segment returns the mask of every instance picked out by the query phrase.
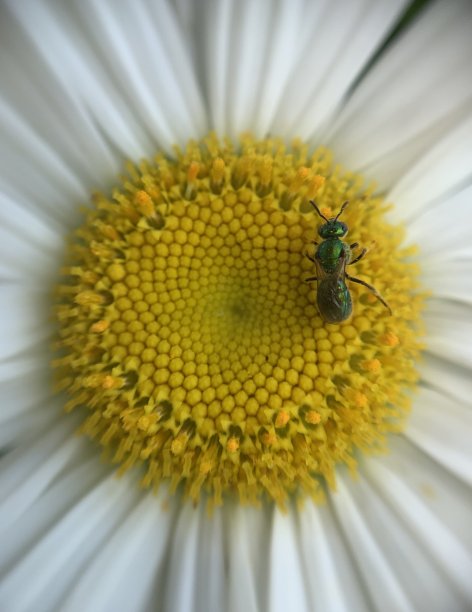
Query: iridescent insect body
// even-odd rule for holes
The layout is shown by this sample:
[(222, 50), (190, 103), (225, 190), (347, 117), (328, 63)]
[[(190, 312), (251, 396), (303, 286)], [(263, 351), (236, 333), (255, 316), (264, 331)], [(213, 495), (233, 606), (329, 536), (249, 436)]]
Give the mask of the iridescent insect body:
[(329, 219), (322, 214), (315, 202), (310, 201), (318, 215), (326, 222), (319, 227), (318, 234), (324, 240), (320, 243), (314, 241), (316, 249), (314, 258), (307, 254), (308, 259), (316, 264), (317, 276), (307, 278), (306, 282), (318, 282), (317, 299), (317, 304), (321, 316), (326, 323), (337, 324), (347, 320), (352, 313), (353, 308), (351, 295), (345, 279), (366, 286), (388, 310), (392, 314), (391, 308), (374, 287), (366, 282), (351, 276), (346, 271), (346, 266), (354, 264), (363, 258), (367, 252), (367, 248), (362, 248), (359, 254), (353, 258), (352, 251), (359, 247), (358, 243), (348, 244), (342, 240), (346, 235), (348, 231), (347, 225), (338, 219), (348, 204), (346, 200), (335, 217)]

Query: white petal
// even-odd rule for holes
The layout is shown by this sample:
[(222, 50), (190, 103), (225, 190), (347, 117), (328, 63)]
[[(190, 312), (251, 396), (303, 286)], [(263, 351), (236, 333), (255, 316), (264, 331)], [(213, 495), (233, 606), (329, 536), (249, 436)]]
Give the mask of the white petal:
[[(201, 89), (194, 67), (192, 51), (188, 46), (186, 34), (181, 28), (176, 15), (164, 0), (147, 4), (153, 28), (152, 34), (148, 27), (148, 36), (153, 39), (149, 44), (148, 52), (152, 57), (156, 57), (158, 45), (163, 47), (159, 49), (159, 56), (161, 60), (158, 65), (152, 66), (155, 72), (153, 80), (154, 94), (161, 96), (161, 89), (166, 89), (166, 117), (176, 116), (174, 123), (174, 129), (179, 133), (179, 140), (183, 145), (189, 137), (200, 136), (208, 130), (208, 120)], [(151, 80), (149, 74), (144, 74), (145, 80)], [(163, 88), (156, 89), (158, 80)], [(166, 63), (165, 70), (161, 63)]]
[(200, 52), (203, 56), (202, 60), (204, 64), (210, 119), (212, 125), (218, 134), (225, 134), (227, 130), (226, 117), (226, 80), (229, 49), (227, 43), (230, 37), (231, 15), (233, 4), (230, 0), (222, 0), (221, 2), (211, 4), (207, 15), (205, 11), (200, 17), (202, 32), (197, 38), (197, 42), (201, 40), (204, 46)]
[[(452, 534), (457, 542), (461, 543), (465, 549), (472, 550), (472, 532), (470, 528), (470, 506), (472, 502), (472, 492), (470, 487), (445, 468), (415, 443), (414, 437), (410, 436), (407, 428), (406, 435), (398, 436), (392, 436), (389, 440), (390, 453), (378, 458), (366, 458), (362, 465), (362, 472), (368, 470), (371, 464), (379, 464), (405, 486), (413, 497), (417, 497), (419, 501), (434, 515), (436, 521)], [(449, 571), (454, 572), (454, 558), (444, 559), (449, 565)], [(390, 478), (385, 475), (384, 482), (384, 488), (389, 488)], [(403, 496), (399, 495), (395, 503), (403, 505)], [(430, 539), (435, 539), (435, 531), (429, 534)], [(435, 542), (434, 546), (440, 547), (440, 542)], [(385, 498), (388, 505), (390, 498)], [(437, 562), (433, 555), (432, 560)]]
[(0, 100), (0, 125), (4, 133), (0, 146), (0, 154), (2, 161), (2, 171), (1, 184), (3, 189), (13, 201), (28, 202), (30, 211), (40, 210), (41, 219), (50, 218), (57, 222), (69, 221), (73, 213), (72, 207), (88, 194), (79, 181), (77, 172), (72, 172), (65, 164), (58, 150), (53, 148), (50, 143), (37, 134), (37, 126), (32, 127), (25, 118)]
[(20, 416), (25, 413), (30, 413), (38, 410), (38, 406), (44, 405), (47, 401), (51, 399), (51, 393), (49, 377), (50, 374), (46, 363), (42, 368), (38, 368), (24, 373), (20, 370), (15, 377), (0, 381), (0, 388), (2, 399), (2, 405), (0, 415), (0, 422), (2, 425), (9, 419)]
[(297, 45), (299, 52), (284, 91), (284, 96), (279, 105), (279, 111), (272, 127), (273, 132), (310, 139), (315, 145), (326, 142), (325, 134), (338, 112), (339, 107), (364, 68), (389, 32), (405, 6), (406, 2), (358, 0), (346, 3), (341, 1), (308, 3), (304, 8), (303, 24), (300, 28)]
[[(36, 185), (41, 173), (44, 177), (44, 187), (47, 193), (47, 175), (55, 179), (48, 189), (52, 191), (60, 185), (66, 185), (73, 191), (87, 183), (104, 188), (107, 179), (115, 175), (119, 167), (116, 156), (97, 127), (77, 100), (74, 90), (59, 78), (48, 60), (54, 58), (69, 75), (71, 81), (76, 75), (74, 63), (68, 64), (70, 40), (65, 33), (66, 47), (57, 48), (52, 24), (43, 3), (27, 1), (23, 3), (3, 2), (0, 23), (0, 65), (4, 86), (0, 94), (0, 113), (3, 133), (0, 143), (3, 164), (15, 171), (13, 160), (17, 161), (17, 174), (23, 178), (17, 187), (27, 189), (31, 184)], [(37, 197), (43, 198), (45, 194), (38, 190)]]
[(368, 602), (366, 598), (363, 585), (359, 580), (356, 567), (352, 562), (351, 555), (330, 507), (325, 505), (318, 507), (308, 501), (300, 513), (300, 536), (299, 547), (305, 561), (306, 575), (306, 587), (310, 595), (310, 609), (314, 612), (362, 612), (368, 609)]
[[(102, 131), (108, 131), (118, 136), (130, 155), (136, 158), (140, 156), (147, 139), (141, 132), (133, 116), (126, 112), (124, 105), (100, 60), (88, 46), (89, 38), (86, 26), (84, 32), (80, 32), (80, 23), (72, 8), (59, 14), (53, 12), (46, 2), (29, 1), (20, 3), (10, 2), (10, 7), (28, 35), (27, 42), (29, 49), (33, 40), (41, 61), (39, 66), (40, 74), (46, 76), (53, 91), (63, 92), (67, 100), (67, 108), (78, 108), (78, 114), (95, 121)], [(31, 51), (23, 62), (27, 65), (32, 63)], [(95, 12), (90, 8), (92, 20)]]
[[(50, 337), (52, 332), (52, 326), (49, 321), (50, 315), (48, 311), (48, 295), (41, 290), (37, 291), (32, 288), (18, 287), (14, 285), (4, 285), (1, 289), (0, 314), (0, 336), (2, 340), (0, 347), (0, 361), (6, 357), (17, 354)], [(42, 356), (48, 359), (47, 353)]]
[[(399, 496), (389, 472), (385, 472), (382, 481), (379, 477), (378, 461), (371, 458), (362, 463), (362, 474), (357, 482), (347, 475), (340, 477), (340, 500), (333, 500), (346, 539), (350, 544), (353, 556), (360, 574), (360, 578), (365, 585), (372, 599), (371, 607), (376, 610), (430, 610), (437, 612), (448, 609), (462, 609), (462, 601), (436, 564), (427, 547), (415, 537), (415, 530), (410, 528), (408, 521), (410, 499)], [(391, 503), (387, 495), (391, 491), (396, 493), (396, 503)], [(430, 585), (426, 593), (423, 585)], [(420, 500), (417, 507), (423, 509)]]
[(274, 115), (285, 94), (285, 88), (296, 61), (301, 54), (300, 37), (306, 15), (306, 8), (300, 0), (290, 1), (284, 0), (276, 5), (267, 0), (255, 3), (247, 0), (237, 3), (227, 1), (219, 3), (208, 2), (200, 17), (201, 29), (201, 38), (204, 42), (203, 59), (204, 80), (207, 86), (212, 124), (218, 133), (238, 136), (240, 132), (250, 130), (262, 138), (271, 128)]
[(181, 612), (192, 610), (197, 586), (196, 582), (198, 558), (198, 534), (202, 507), (195, 508), (188, 502), (181, 510), (173, 536), (171, 555), (165, 594), (165, 609)]
[(348, 486), (350, 477), (345, 478), (338, 475), (338, 494), (330, 496), (345, 537), (349, 544), (353, 556), (364, 583), (374, 603), (374, 608), (387, 612), (401, 610), (406, 612), (414, 609), (405, 590), (405, 586), (391, 566), (391, 560), (386, 554), (383, 547), (383, 542), (378, 541), (371, 529), (371, 524), (366, 520), (365, 507), (355, 500)]
[[(215, 66), (215, 73), (208, 75), (209, 84), (215, 78), (215, 86), (221, 79), (223, 88), (221, 96), (227, 96), (227, 125), (226, 129), (233, 138), (237, 138), (242, 132), (249, 130), (256, 132), (257, 120), (260, 102), (260, 93), (265, 73), (265, 64), (267, 49), (272, 30), (272, 11), (273, 5), (265, 0), (254, 2), (250, 0), (243, 0), (233, 5), (234, 15), (231, 21), (231, 39), (227, 58), (228, 66), (224, 82), (225, 69)], [(216, 98), (212, 107), (216, 125), (224, 123), (224, 108), (218, 107)], [(212, 56), (211, 51), (208, 47), (208, 57)], [(212, 70), (212, 65), (208, 62), (208, 69)], [(257, 133), (261, 134), (259, 127)], [(226, 41), (221, 41), (221, 46)]]
[[(208, 517), (205, 502), (194, 508), (187, 500), (181, 509), (172, 538), (170, 564), (166, 570), (165, 601), (165, 609), (171, 611), (177, 610), (201, 612), (226, 609), (226, 570), (225, 553), (227, 530), (224, 523), (224, 509), (218, 508)], [(242, 593), (238, 591), (238, 599), (241, 603)]]
[[(407, 221), (407, 235), (408, 243), (420, 245), (420, 256), (422, 265), (433, 267), (440, 263), (454, 265), (451, 261), (470, 256), (472, 237), (472, 213), (470, 205), (472, 194), (472, 187), (469, 186), (459, 190), (454, 194), (432, 201), (420, 197), (416, 201), (407, 194), (404, 200), (399, 200), (400, 207), (395, 211), (395, 215), (405, 217)], [(440, 167), (432, 165), (432, 172), (447, 178), (447, 172), (443, 173)]]
[(270, 557), (269, 602), (269, 609), (275, 612), (295, 609), (300, 612), (312, 610), (308, 597), (306, 586), (309, 574), (303, 563), (303, 558), (300, 553), (300, 544), (293, 510), (287, 515), (282, 514), (277, 508), (274, 513), (272, 532), (272, 543)]
[(0, 384), (14, 379), (18, 377), (27, 377), (39, 371), (46, 371), (49, 367), (36, 358), (39, 356), (35, 353), (25, 355), (23, 354), (20, 359), (12, 360), (0, 361)]
[(286, 0), (278, 4), (278, 11), (273, 11), (270, 26), (270, 33), (264, 59), (264, 66), (261, 80), (259, 84), (259, 94), (255, 120), (255, 129), (257, 134), (265, 135), (272, 130), (273, 119), (278, 106), (282, 102), (290, 76), (301, 51), (299, 43), (299, 38), (303, 23), (304, 13), (304, 6), (301, 0)]
[(470, 35), (471, 17), (468, 3), (433, 3), (386, 52), (362, 81), (340, 114), (339, 121), (328, 144), (337, 151), (343, 164), (358, 169), (384, 186), (391, 184), (438, 140), (469, 114), (472, 84), (468, 77), (472, 51)]
[(56, 400), (49, 405), (46, 403), (38, 408), (38, 410), (31, 409), (27, 412), (11, 418), (2, 423), (0, 430), (0, 452), (4, 452), (10, 450), (28, 442), (32, 437), (38, 433), (54, 426), (62, 407), (60, 401)]
[(472, 346), (468, 340), (472, 337), (472, 324), (470, 308), (463, 304), (440, 300), (430, 299), (425, 314), (425, 320), (427, 327), (427, 350), (434, 355), (463, 366), (472, 367)]
[(421, 278), (424, 286), (433, 291), (436, 297), (464, 302), (472, 307), (472, 277), (470, 273), (472, 266), (472, 258), (468, 257), (462, 260), (448, 260), (446, 253), (444, 261), (438, 261), (422, 259), (422, 273)]
[[(456, 506), (464, 504), (466, 497), (448, 499), (450, 515), (446, 521), (437, 516), (425, 499), (410, 489), (404, 478), (397, 471), (393, 472), (379, 462), (371, 461), (366, 468), (369, 477), (382, 494), (389, 505), (423, 549), (423, 555), (430, 558), (447, 579), (441, 578), (439, 573), (435, 580), (422, 580), (423, 584), (431, 584), (430, 596), (434, 598), (425, 608), (441, 610), (452, 609), (465, 609), (472, 604), (472, 585), (470, 579), (472, 572), (472, 558), (463, 541), (460, 530), (469, 529), (470, 524), (464, 523), (460, 524), (454, 514)], [(409, 562), (415, 565), (415, 575), (422, 576), (414, 558), (410, 557)], [(447, 596), (456, 598), (456, 603), (446, 601)], [(454, 588), (448, 587), (448, 582)]]
[(429, 386), (461, 402), (465, 401), (472, 396), (472, 381), (469, 368), (459, 364), (448, 361), (441, 357), (436, 357), (430, 354), (426, 353), (423, 359), (419, 365), (419, 369), (421, 374), (421, 379)]
[(193, 43), (192, 36), (194, 32), (195, 23), (199, 14), (201, 13), (201, 5), (194, 2), (194, 0), (171, 0), (171, 4), (174, 6), (178, 20), (186, 33), (185, 37), (189, 42), (190, 44)]
[[(57, 609), (65, 595), (106, 540), (128, 512), (131, 505), (135, 504), (136, 483), (130, 483), (127, 479), (117, 480), (115, 476), (110, 476), (91, 491), (60, 520), (52, 528), (25, 557), (6, 574), (0, 584), (0, 606), (4, 609), (12, 610), (16, 612), (32, 610), (45, 611)], [(23, 588), (27, 582), (28, 588)]]
[(268, 604), (267, 583), (267, 560), (269, 556), (268, 544), (270, 540), (270, 530), (272, 519), (272, 513), (270, 508), (257, 509), (240, 507), (236, 505), (228, 508), (227, 513), (228, 553), (227, 559), (228, 565), (228, 612), (238, 612), (242, 610), (249, 612), (256, 612), (267, 609)]
[[(87, 35), (98, 44), (99, 55), (96, 61), (106, 67), (119, 96), (123, 98), (129, 115), (133, 114), (141, 126), (142, 131), (152, 136), (153, 147), (160, 146), (169, 151), (176, 142), (184, 143), (192, 136), (197, 136), (205, 126), (203, 108), (195, 79), (189, 63), (189, 59), (182, 35), (173, 13), (162, 0), (150, 9), (145, 2), (135, 2), (131, 5), (123, 4), (118, 12), (114, 3), (92, 0), (87, 7), (84, 2), (76, 4), (86, 24)], [(109, 63), (109, 57), (113, 57), (113, 62)]]
[[(470, 170), (472, 163), (472, 152), (469, 144), (472, 138), (472, 112), (462, 121), (457, 121), (440, 139), (430, 142), (428, 150), (411, 165), (388, 195), (390, 200), (399, 204), (397, 216), (405, 220), (410, 219), (428, 207), (433, 206), (441, 200), (462, 189), (470, 180)], [(449, 204), (448, 218), (455, 222), (454, 211)], [(466, 191), (455, 196), (460, 203), (466, 195)], [(459, 209), (458, 213), (459, 219), (465, 213)]]
[(6, 279), (13, 279), (25, 282), (26, 278), (30, 287), (36, 285), (43, 288), (44, 292), (49, 292), (51, 288), (51, 277), (58, 269), (58, 258), (63, 248), (65, 230), (64, 225), (59, 229), (53, 226), (52, 222), (44, 218), (44, 213), (28, 210), (5, 195), (0, 195), (0, 276)]
[(472, 485), (472, 457), (470, 450), (472, 435), (472, 413), (470, 409), (470, 401), (466, 404), (466, 398), (460, 403), (435, 390), (429, 389), (423, 389), (420, 396), (417, 400), (408, 424), (407, 435), (419, 447), (459, 478)]
[(0, 571), (2, 575), (10, 569), (35, 546), (54, 525), (82, 498), (91, 491), (110, 469), (98, 461), (98, 457), (93, 455), (85, 460), (79, 461), (71, 470), (64, 470), (51, 486), (45, 490), (32, 506), (30, 506), (9, 531), (2, 535), (2, 545), (0, 555)]
[(72, 592), (61, 605), (61, 611), (70, 612), (96, 609), (102, 612), (121, 610), (129, 612), (151, 609), (160, 597), (156, 589), (159, 575), (164, 572), (165, 555), (171, 533), (171, 523), (174, 512), (162, 509), (162, 498), (146, 493), (140, 499), (135, 496), (128, 514), (109, 539), (87, 566), (74, 585)]
[(9, 378), (0, 381), (0, 394), (2, 398), (2, 404), (0, 414), (0, 449), (15, 448), (22, 442), (28, 442), (34, 432), (45, 431), (62, 413), (64, 401), (63, 397), (51, 397), (51, 374), (47, 367), (31, 369), (27, 369), (22, 376), (23, 367), (14, 359), (7, 359), (8, 364), (18, 366), (15, 378)]
[(196, 577), (195, 610), (201, 612), (216, 610), (224, 610), (226, 605), (226, 584), (227, 578), (225, 570), (225, 529), (223, 521), (223, 509), (218, 509), (209, 517), (204, 507), (200, 519), (199, 531), (197, 576)]
[(122, 4), (119, 11), (111, 10), (112, 3), (90, 1), (70, 3), (59, 11), (53, 9), (46, 3), (32, 0), (20, 4), (11, 2), (10, 6), (36, 46), (40, 56), (67, 95), (74, 99), (74, 104), (90, 122), (100, 126), (100, 131), (124, 156), (136, 158), (152, 153), (157, 145), (167, 150), (185, 134), (185, 139), (204, 128), (203, 108), (196, 82), (192, 75), (191, 65), (186, 46), (172, 12), (163, 1), (149, 10), (144, 3)]
[[(199, 25), (196, 56), (203, 59), (203, 79), (207, 86), (212, 124), (219, 133), (236, 136), (242, 131), (250, 129), (261, 137), (267, 134), (300, 135), (310, 136), (332, 114), (400, 13), (405, 3), (377, 2), (358, 0), (349, 3), (339, 2), (304, 3), (299, 0), (283, 1), (276, 6), (265, 0), (256, 3), (245, 0), (236, 4), (228, 1), (217, 3), (208, 2), (196, 17)], [(201, 39), (205, 47), (200, 50), (198, 46)], [(185, 9), (180, 7), (179, 14), (185, 13)]]
[(0, 464), (0, 482), (2, 493), (2, 501), (0, 505), (0, 533), (5, 533), (13, 522), (17, 520), (36, 500), (64, 467), (81, 449), (85, 443), (85, 439), (70, 435), (72, 430), (77, 424), (77, 419), (62, 417), (59, 422), (48, 432), (40, 437), (37, 431), (38, 440), (17, 448), (5, 457)]

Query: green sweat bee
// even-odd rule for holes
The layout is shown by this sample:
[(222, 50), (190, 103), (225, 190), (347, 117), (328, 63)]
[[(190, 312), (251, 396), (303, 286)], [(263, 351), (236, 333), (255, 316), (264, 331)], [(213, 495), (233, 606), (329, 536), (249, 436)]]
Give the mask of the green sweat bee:
[(348, 319), (352, 313), (353, 308), (351, 295), (345, 279), (366, 286), (388, 310), (392, 314), (391, 308), (374, 287), (364, 281), (349, 275), (346, 271), (346, 267), (355, 263), (362, 259), (367, 252), (367, 248), (362, 248), (359, 254), (352, 259), (352, 252), (359, 247), (358, 243), (348, 244), (341, 239), (346, 236), (348, 229), (347, 225), (338, 219), (349, 203), (348, 201), (343, 203), (336, 217), (329, 219), (323, 215), (314, 201), (310, 201), (317, 213), (325, 222), (318, 229), (319, 236), (324, 240), (320, 243), (313, 241), (316, 249), (314, 258), (307, 254), (308, 259), (316, 265), (317, 275), (306, 279), (306, 282), (318, 282), (317, 299), (317, 305), (321, 316), (326, 323), (338, 324)]

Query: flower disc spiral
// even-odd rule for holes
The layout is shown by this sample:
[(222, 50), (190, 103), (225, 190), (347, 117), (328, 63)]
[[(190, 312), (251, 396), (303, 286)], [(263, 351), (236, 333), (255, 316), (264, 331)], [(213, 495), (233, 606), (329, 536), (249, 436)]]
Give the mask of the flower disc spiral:
[[(265, 496), (283, 505), (289, 493), (321, 497), (323, 481), (335, 487), (334, 467), (342, 462), (355, 469), (355, 449), (374, 450), (384, 448), (386, 433), (399, 430), (410, 403), (409, 390), (418, 379), (413, 365), (419, 354), (420, 315), (423, 297), (417, 290), (417, 267), (410, 261), (411, 251), (401, 247), (403, 229), (387, 224), (383, 199), (364, 187), (362, 178), (334, 166), (329, 152), (322, 148), (309, 155), (306, 145), (295, 141), (289, 149), (276, 139), (257, 141), (246, 135), (237, 146), (210, 136), (198, 143), (192, 142), (172, 158), (162, 155), (129, 167), (111, 197), (96, 194), (82, 224), (73, 234), (59, 290), (57, 313), (59, 324), (58, 356), (54, 363), (59, 387), (69, 392), (68, 410), (82, 407), (87, 413), (81, 430), (101, 443), (123, 470), (140, 463), (145, 486), (157, 487), (164, 480), (181, 487), (195, 501), (205, 492), (218, 504), (225, 494), (236, 494), (242, 501), (254, 503)], [(353, 266), (355, 275), (374, 285), (392, 305), (393, 316), (364, 288), (350, 283), (354, 306), (353, 318), (339, 325), (326, 325), (316, 310), (316, 286), (304, 282), (316, 272), (305, 253), (312, 255), (320, 221), (308, 201), (315, 198), (324, 215), (333, 216), (345, 200), (351, 201), (342, 218), (349, 228), (348, 241), (372, 248), (364, 259)]]

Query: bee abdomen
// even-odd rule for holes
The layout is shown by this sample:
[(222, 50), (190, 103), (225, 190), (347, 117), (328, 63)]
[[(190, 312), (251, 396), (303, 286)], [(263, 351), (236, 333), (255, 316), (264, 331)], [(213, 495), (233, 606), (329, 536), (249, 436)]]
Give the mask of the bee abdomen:
[(337, 279), (327, 278), (318, 283), (317, 301), (319, 310), (322, 317), (327, 323), (339, 323), (349, 318), (352, 312), (352, 300), (346, 284), (343, 280)]

